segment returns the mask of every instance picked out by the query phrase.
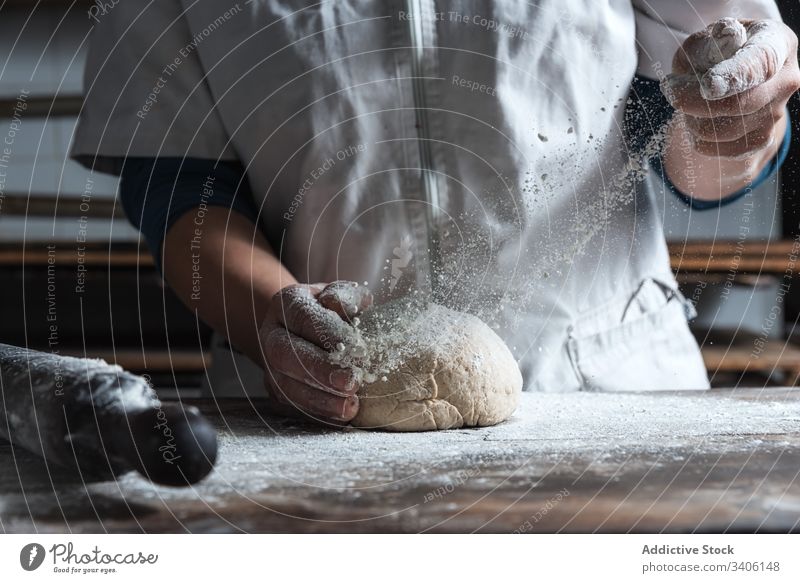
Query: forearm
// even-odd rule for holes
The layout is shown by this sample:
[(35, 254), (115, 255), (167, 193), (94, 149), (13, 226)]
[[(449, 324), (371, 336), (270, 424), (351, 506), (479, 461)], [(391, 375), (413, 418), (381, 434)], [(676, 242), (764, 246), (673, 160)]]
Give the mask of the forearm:
[(200, 225), (196, 224), (197, 212), (190, 211), (181, 216), (168, 231), (163, 244), (164, 261), (163, 270), (165, 279), (183, 302), (216, 331), (226, 337), (233, 346), (244, 353), (255, 362), (263, 367), (263, 357), (258, 335), (258, 330), (269, 309), (269, 303), (274, 294), (284, 287), (297, 281), (277, 258), (264, 237), (249, 219), (224, 207), (208, 207)]
[(668, 178), (679, 191), (688, 196), (700, 200), (718, 200), (748, 187), (776, 154), (783, 140), (786, 130), (787, 116), (783, 115), (773, 129), (771, 142), (764, 148), (746, 157), (735, 158), (704, 155), (692, 147), (693, 137), (681, 123), (671, 123), (664, 158), (664, 168)]

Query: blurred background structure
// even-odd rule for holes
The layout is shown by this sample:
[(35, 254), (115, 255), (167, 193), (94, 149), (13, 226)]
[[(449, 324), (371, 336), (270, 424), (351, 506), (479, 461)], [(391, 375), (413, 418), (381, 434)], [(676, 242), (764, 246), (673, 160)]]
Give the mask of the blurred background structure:
[(87, 15), (94, 1), (0, 1), (0, 139), (7, 149), (0, 160), (0, 301), (1, 342), (80, 356), (102, 357), (135, 372), (147, 372), (163, 395), (178, 387), (190, 394), (199, 387), (206, 362), (204, 349), (210, 332), (177, 300), (153, 269), (149, 253), (140, 243), (138, 233), (126, 220), (116, 199), (117, 179), (107, 175), (90, 172), (68, 158), (69, 145), (81, 106), (83, 65), (93, 21)]

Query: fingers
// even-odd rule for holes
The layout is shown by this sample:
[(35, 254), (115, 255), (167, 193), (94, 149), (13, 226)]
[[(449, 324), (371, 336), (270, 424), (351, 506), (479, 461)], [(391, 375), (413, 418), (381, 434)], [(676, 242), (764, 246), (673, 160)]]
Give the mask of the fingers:
[[(662, 91), (674, 108), (695, 117), (739, 116), (752, 114), (777, 101), (787, 100), (800, 86), (800, 70), (794, 55), (798, 39), (789, 28), (777, 21), (743, 21), (750, 35), (744, 46), (728, 58), (713, 65), (704, 73), (703, 64), (715, 62), (712, 48), (725, 42), (725, 38), (714, 38), (711, 31), (724, 22), (720, 21), (704, 31), (691, 35), (676, 54), (673, 63), (673, 73), (662, 82)], [(726, 55), (731, 49), (723, 47), (718, 58)]]
[(338, 343), (344, 343), (353, 335), (353, 329), (335, 312), (322, 306), (316, 296), (320, 293), (317, 288), (300, 285), (285, 287), (272, 298), (271, 312), (276, 322), (284, 326), (294, 334), (329, 352), (334, 351)]
[(322, 290), (317, 299), (324, 307), (335, 312), (344, 319), (348, 320), (358, 315), (372, 305), (373, 297), (371, 293), (367, 287), (351, 281), (337, 281), (328, 285)]
[(325, 420), (340, 424), (353, 418), (358, 411), (357, 382), (353, 371), (331, 362), (331, 353), (342, 348), (338, 345), (353, 339), (356, 330), (343, 319), (355, 316), (372, 303), (372, 297), (368, 290), (351, 282), (334, 282), (333, 284), (295, 285), (282, 289), (272, 298), (269, 317), (262, 326), (260, 336), (267, 367), (266, 373), (268, 390), (277, 401), (318, 420)]
[(672, 70), (674, 74), (689, 74), (700, 75), (717, 64), (733, 56), (747, 41), (747, 30), (740, 20), (732, 18), (723, 18), (710, 25), (703, 30), (690, 35), (683, 43), (673, 59)]
[(329, 354), (319, 347), (303, 339), (293, 335), (284, 328), (275, 327), (262, 336), (262, 343), (270, 369), (307, 385), (323, 391), (344, 396), (356, 393), (357, 387), (353, 372), (330, 362)]
[(318, 421), (331, 420), (341, 422), (346, 422), (352, 420), (358, 412), (359, 403), (357, 397), (337, 395), (316, 389), (281, 373), (276, 371), (268, 372), (268, 383), (271, 393), (279, 403), (290, 406)]
[(796, 38), (793, 32), (781, 22), (769, 20), (751, 21), (746, 25), (748, 36), (747, 41), (733, 56), (718, 63), (706, 71), (700, 82), (700, 92), (706, 100), (717, 100), (741, 93), (762, 85), (775, 76), (783, 67), (790, 55), (795, 52)]
[(694, 147), (697, 152), (706, 156), (729, 158), (747, 158), (772, 145), (774, 139), (773, 134), (773, 125), (765, 128), (763, 127), (746, 134), (740, 138), (732, 141), (722, 142), (710, 142), (699, 140), (695, 140)]
[(728, 142), (740, 139), (747, 134), (766, 127), (770, 127), (779, 122), (784, 113), (784, 108), (767, 107), (753, 114), (742, 116), (724, 116), (712, 118), (705, 118), (679, 114), (678, 123), (683, 122), (688, 130), (696, 139), (709, 142)]
[(764, 84), (736, 95), (713, 101), (705, 99), (701, 93), (699, 83), (694, 76), (668, 77), (662, 85), (662, 91), (674, 108), (691, 116), (709, 118), (721, 116), (739, 116), (752, 114), (766, 107), (774, 101), (788, 98), (796, 89), (799, 77), (797, 71), (787, 66), (781, 73)]

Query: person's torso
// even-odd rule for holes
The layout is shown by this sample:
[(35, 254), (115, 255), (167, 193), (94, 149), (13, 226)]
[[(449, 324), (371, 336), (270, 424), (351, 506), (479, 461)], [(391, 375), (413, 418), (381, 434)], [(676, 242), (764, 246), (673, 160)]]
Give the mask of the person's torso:
[[(243, 163), (261, 211), (262, 227), (288, 269), (301, 281), (319, 282), (343, 279), (368, 283), (380, 302), (407, 293), (423, 294), (451, 307), (476, 313), (498, 330), (519, 360), (530, 389), (573, 390), (585, 383), (569, 343), (622, 325), (634, 296), (648, 280), (674, 286), (659, 220), (651, 195), (625, 171), (630, 156), (624, 139), (623, 116), (637, 62), (634, 14), (629, 0), (458, 1), (414, 0), (304, 2), (255, 0), (246, 4), (213, 0), (180, 0), (189, 32), (187, 50), (196, 54), (232, 151)], [(619, 339), (631, 352), (647, 338), (657, 342), (652, 325), (648, 331)], [(688, 336), (682, 316), (671, 307), (670, 315)]]

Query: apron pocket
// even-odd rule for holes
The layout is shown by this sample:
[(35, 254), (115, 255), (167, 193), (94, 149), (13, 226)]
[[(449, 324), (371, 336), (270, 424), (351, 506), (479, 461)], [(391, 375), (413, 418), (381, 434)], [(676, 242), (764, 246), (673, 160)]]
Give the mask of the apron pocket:
[[(679, 292), (668, 288), (661, 305), (650, 311), (635, 313), (632, 318), (628, 313), (619, 325), (584, 336), (571, 336), (568, 342), (570, 357), (583, 385), (583, 390), (609, 391), (700, 390), (709, 388), (707, 375), (698, 346), (688, 327), (687, 313), (691, 313), (691, 307)], [(630, 300), (631, 305), (636, 304), (636, 294)]]

